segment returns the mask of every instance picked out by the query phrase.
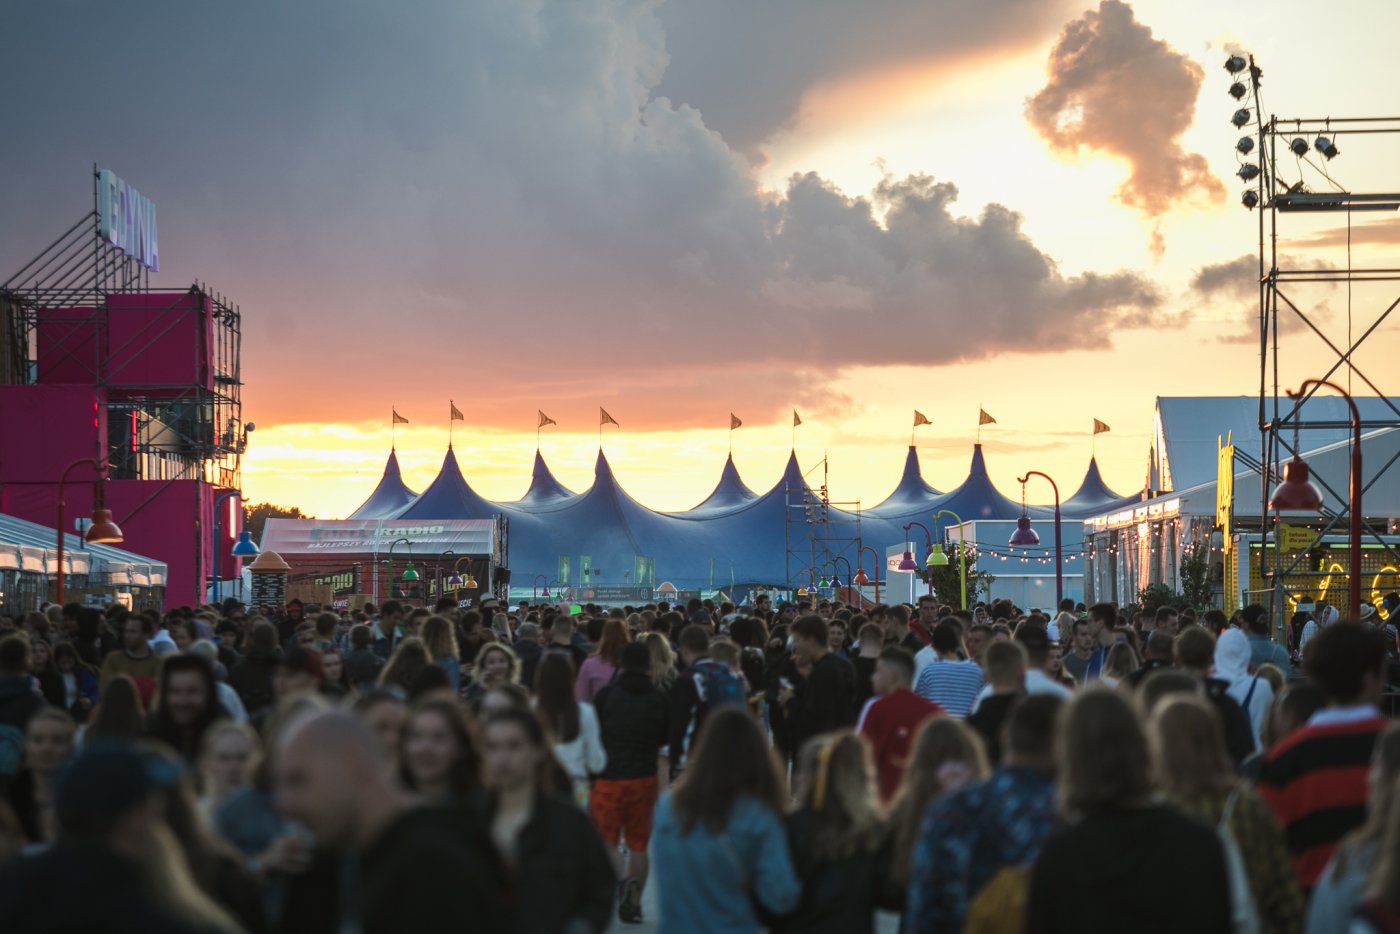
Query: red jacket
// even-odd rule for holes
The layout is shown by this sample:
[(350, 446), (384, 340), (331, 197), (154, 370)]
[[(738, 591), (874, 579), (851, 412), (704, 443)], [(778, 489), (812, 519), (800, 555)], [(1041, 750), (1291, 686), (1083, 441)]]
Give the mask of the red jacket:
[(889, 801), (899, 788), (915, 733), (920, 725), (929, 718), (945, 711), (937, 704), (926, 700), (908, 689), (900, 689), (873, 701), (867, 710), (860, 731), (871, 743), (882, 801)]

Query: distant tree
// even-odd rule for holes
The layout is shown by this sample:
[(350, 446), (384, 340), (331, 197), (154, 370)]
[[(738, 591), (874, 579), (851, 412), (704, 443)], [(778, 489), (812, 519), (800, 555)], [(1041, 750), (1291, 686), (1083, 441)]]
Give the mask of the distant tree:
[[(958, 547), (954, 542), (944, 548), (949, 560), (946, 565), (925, 570), (919, 573), (926, 583), (931, 574), (935, 595), (939, 602), (958, 609), (961, 601), (961, 576)], [(995, 577), (989, 573), (976, 570), (972, 546), (967, 546), (968, 558), (967, 583), (967, 598), (969, 607), (981, 597), (989, 597)]]
[(1214, 584), (1210, 562), (1210, 550), (1208, 544), (1194, 543), (1184, 547), (1180, 561), (1180, 576), (1182, 596), (1187, 604), (1199, 610), (1206, 610), (1212, 605), (1214, 593)]
[(256, 503), (245, 506), (244, 511), (244, 529), (249, 532), (254, 542), (261, 542), (266, 520), (270, 518), (315, 518), (304, 514), (298, 507), (286, 507), (268, 503)]

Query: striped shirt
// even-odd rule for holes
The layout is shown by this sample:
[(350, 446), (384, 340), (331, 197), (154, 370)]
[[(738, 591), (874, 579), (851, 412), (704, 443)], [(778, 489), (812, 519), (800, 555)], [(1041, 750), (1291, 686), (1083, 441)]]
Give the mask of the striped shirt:
[(985, 682), (981, 666), (974, 661), (946, 660), (940, 659), (924, 667), (919, 676), (914, 690), (919, 696), (940, 706), (951, 716), (960, 719), (966, 718)]
[(1321, 710), (1305, 725), (1274, 747), (1261, 769), (1257, 792), (1269, 803), (1283, 828), (1301, 885), (1308, 890), (1315, 885), (1341, 837), (1362, 824), (1366, 815), (1367, 779), (1375, 741), (1390, 723), (1372, 707)]

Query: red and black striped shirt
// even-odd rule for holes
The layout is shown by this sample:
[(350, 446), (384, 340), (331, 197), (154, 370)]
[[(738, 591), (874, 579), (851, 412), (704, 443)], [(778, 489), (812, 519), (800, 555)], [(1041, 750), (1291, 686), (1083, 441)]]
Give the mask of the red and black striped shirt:
[(1270, 804), (1283, 828), (1301, 885), (1309, 890), (1315, 885), (1341, 837), (1365, 822), (1368, 774), (1376, 738), (1390, 723), (1379, 715), (1361, 715), (1330, 723), (1324, 714), (1321, 722), (1300, 728), (1275, 746), (1262, 767), (1256, 791)]

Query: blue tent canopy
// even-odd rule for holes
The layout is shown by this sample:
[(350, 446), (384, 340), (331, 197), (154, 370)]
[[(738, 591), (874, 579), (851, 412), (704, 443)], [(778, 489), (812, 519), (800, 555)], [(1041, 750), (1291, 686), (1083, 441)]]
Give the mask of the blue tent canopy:
[(909, 445), (904, 468), (900, 481), (896, 487), (886, 499), (865, 514), (878, 517), (910, 515), (927, 511), (929, 506), (942, 494), (923, 480), (919, 458), (915, 445)]
[(364, 503), (348, 516), (352, 519), (372, 519), (392, 517), (415, 501), (418, 495), (404, 484), (395, 450), (391, 448), (383, 474), (375, 489)]
[(469, 485), (462, 474), (452, 447), (449, 445), (439, 474), (417, 499), (392, 518), (403, 519), (489, 519), (500, 512), (501, 508), (478, 495)]
[(577, 495), (562, 485), (553, 475), (538, 448), (535, 453), (531, 484), (525, 495), (513, 505), (521, 509), (528, 510), (539, 508), (554, 507), (573, 498)]
[(745, 484), (738, 472), (731, 453), (727, 458), (719, 480), (716, 486), (706, 499), (688, 511), (689, 516), (699, 515), (712, 516), (732, 510), (755, 500), (759, 496)]
[(1091, 457), (1087, 471), (1077, 491), (1062, 503), (1062, 514), (1069, 517), (1085, 517), (1097, 514), (1118, 504), (1134, 501), (1139, 497), (1126, 497), (1113, 491), (1103, 480), (1095, 457)]

